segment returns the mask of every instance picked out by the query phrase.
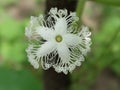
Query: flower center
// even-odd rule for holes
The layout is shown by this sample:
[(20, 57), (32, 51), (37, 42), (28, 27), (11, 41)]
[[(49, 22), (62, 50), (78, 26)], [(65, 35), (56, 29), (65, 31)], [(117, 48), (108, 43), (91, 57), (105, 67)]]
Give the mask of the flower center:
[(55, 38), (55, 39), (57, 42), (61, 42), (63, 38), (62, 37), (61, 35), (57, 35)]

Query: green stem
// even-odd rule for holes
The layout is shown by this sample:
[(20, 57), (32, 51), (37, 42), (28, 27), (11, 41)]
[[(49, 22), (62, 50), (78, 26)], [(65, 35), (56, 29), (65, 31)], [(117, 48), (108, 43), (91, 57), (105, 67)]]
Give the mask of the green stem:
[(103, 4), (116, 6), (120, 6), (120, 0), (89, 0), (92, 1), (97, 2)]
[(78, 23), (80, 27), (81, 26), (81, 22), (82, 12), (83, 12), (85, 3), (87, 0), (78, 0), (78, 3), (76, 9), (76, 10), (77, 15), (80, 19)]

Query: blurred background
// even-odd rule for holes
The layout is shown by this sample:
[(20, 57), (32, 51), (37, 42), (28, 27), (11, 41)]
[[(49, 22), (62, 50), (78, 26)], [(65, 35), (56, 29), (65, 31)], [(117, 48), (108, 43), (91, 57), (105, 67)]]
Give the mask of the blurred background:
[[(76, 68), (71, 75), (71, 81), (72, 83), (70, 87), (70, 90), (120, 90), (120, 7), (105, 4), (101, 4), (88, 1), (87, 1), (85, 5), (84, 11), (83, 13), (82, 20), (85, 24), (86, 25), (90, 27), (92, 34), (92, 47), (91, 51), (88, 55), (85, 62), (83, 62), (81, 67)], [(42, 69), (36, 70), (31, 66), (27, 60), (27, 56), (25, 50), (27, 47), (27, 41), (24, 34), (25, 30), (25, 27), (29, 24), (30, 16), (38, 16), (39, 14), (43, 14), (45, 10), (45, 0), (0, 0), (0, 90), (43, 90), (43, 88)]]

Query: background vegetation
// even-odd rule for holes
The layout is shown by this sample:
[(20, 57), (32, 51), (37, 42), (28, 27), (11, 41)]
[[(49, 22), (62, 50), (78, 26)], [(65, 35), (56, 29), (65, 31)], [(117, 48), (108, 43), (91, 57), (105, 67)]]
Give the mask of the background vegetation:
[[(72, 90), (120, 90), (120, 6), (120, 1), (118, 0), (111, 1), (107, 0), (92, 0), (97, 2), (95, 3), (88, 1), (86, 3), (82, 18), (83, 22), (90, 27), (93, 34), (92, 35), (92, 42), (93, 42), (91, 51), (88, 55), (85, 62), (83, 62), (82, 66), (77, 68), (71, 75), (72, 82), (71, 89)], [(29, 23), (30, 16), (35, 15), (33, 16), (38, 16), (39, 14), (44, 12), (44, 0), (0, 0), (0, 90), (42, 90), (43, 83), (42, 82), (42, 70), (34, 70), (32, 66), (28, 63), (25, 50), (27, 46), (27, 41), (24, 35), (25, 26)]]

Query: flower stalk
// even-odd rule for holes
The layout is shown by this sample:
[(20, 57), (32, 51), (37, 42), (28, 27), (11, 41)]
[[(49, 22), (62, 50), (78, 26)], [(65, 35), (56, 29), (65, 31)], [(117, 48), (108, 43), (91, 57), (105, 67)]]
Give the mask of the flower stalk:
[(78, 0), (78, 3), (76, 9), (76, 13), (77, 15), (80, 19), (78, 22), (79, 26), (80, 27), (82, 23), (81, 22), (82, 13), (83, 13), (85, 2), (88, 0)]

